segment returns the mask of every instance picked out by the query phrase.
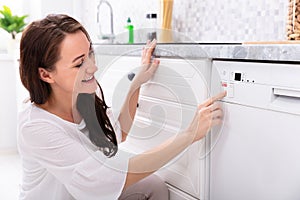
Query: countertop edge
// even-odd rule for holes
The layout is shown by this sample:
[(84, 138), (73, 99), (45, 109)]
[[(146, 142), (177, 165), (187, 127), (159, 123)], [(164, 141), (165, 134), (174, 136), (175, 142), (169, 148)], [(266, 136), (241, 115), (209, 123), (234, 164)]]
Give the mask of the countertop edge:
[[(155, 51), (155, 56), (162, 57), (179, 57), (193, 59), (201, 58), (222, 59), (244, 59), (251, 60), (274, 61), (285, 61), (300, 62), (300, 44), (262, 44), (228, 44), (224, 45), (214, 44), (157, 44)], [(96, 54), (113, 55), (121, 56), (124, 55), (136, 56), (140, 56), (144, 44), (99, 44), (95, 44), (94, 46)]]

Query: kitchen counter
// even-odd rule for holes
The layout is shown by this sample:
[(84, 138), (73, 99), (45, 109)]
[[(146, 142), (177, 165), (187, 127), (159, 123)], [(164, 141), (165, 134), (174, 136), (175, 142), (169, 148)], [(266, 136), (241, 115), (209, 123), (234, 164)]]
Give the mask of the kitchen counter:
[[(300, 62), (300, 44), (253, 44), (231, 43), (202, 43), (170, 44), (164, 43), (166, 44), (157, 44), (155, 52), (155, 56), (170, 57), (177, 57), (193, 59), (194, 58), (207, 58), (230, 59), (243, 59), (252, 60), (275, 61), (287, 61)], [(95, 44), (95, 52), (99, 54), (112, 55), (125, 55), (140, 56), (142, 48), (144, 44)]]

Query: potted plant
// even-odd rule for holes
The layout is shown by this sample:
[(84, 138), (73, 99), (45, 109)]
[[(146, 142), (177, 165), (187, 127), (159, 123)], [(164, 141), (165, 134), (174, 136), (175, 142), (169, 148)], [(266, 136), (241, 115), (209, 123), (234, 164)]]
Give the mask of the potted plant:
[(1, 15), (2, 13), (2, 18), (0, 15), (0, 27), (9, 33), (12, 37), (12, 39), (16, 39), (16, 35), (21, 32), (22, 32), (26, 24), (24, 20), (28, 15), (19, 16), (15, 15), (12, 15), (11, 9), (8, 7), (4, 5), (3, 8), (3, 10), (0, 10)]

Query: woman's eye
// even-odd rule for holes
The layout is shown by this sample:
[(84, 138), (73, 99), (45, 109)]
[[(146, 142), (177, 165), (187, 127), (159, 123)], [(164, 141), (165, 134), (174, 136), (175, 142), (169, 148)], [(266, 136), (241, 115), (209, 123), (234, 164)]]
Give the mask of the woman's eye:
[(81, 63), (75, 66), (77, 68), (79, 68), (83, 65), (84, 61), (82, 59)]

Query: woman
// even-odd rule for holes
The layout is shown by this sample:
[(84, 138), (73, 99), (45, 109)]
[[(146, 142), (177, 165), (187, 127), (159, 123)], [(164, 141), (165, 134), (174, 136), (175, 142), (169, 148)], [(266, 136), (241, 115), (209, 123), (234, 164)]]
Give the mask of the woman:
[(208, 100), (199, 106), (194, 118), (187, 130), (175, 136), (156, 148), (139, 155), (132, 156), (118, 149), (118, 143), (125, 140), (135, 115), (140, 86), (151, 78), (159, 64), (159, 60), (150, 58), (157, 42), (148, 42), (142, 53), (142, 66), (140, 71), (134, 78), (120, 115), (116, 121), (111, 115), (105, 102), (101, 88), (95, 79), (94, 74), (97, 69), (94, 59), (91, 41), (87, 32), (81, 24), (74, 19), (66, 15), (49, 15), (44, 19), (31, 23), (23, 33), (20, 48), (20, 74), (22, 82), (29, 92), (31, 102), (19, 115), (18, 147), (22, 159), (23, 171), (20, 199), (51, 199), (55, 200), (78, 199), (90, 200), (95, 199), (103, 199), (107, 200), (120, 199), (168, 199), (168, 192), (164, 183), (157, 177), (152, 174), (181, 152), (188, 146), (204, 137), (211, 127), (221, 122), (222, 112), (220, 106), (214, 102), (224, 97), (225, 92)]

